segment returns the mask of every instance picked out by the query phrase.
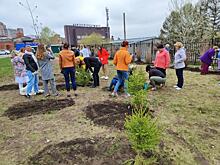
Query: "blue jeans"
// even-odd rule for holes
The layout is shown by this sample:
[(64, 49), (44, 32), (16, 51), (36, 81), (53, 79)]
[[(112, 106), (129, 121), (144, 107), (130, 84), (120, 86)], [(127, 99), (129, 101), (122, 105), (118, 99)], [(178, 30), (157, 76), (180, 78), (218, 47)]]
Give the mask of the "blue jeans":
[(123, 71), (117, 70), (118, 81), (114, 89), (114, 92), (117, 92), (120, 86), (124, 83), (123, 87), (124, 86), (125, 93), (127, 93), (127, 84), (126, 80), (128, 80), (128, 72), (127, 71)]
[(74, 67), (71, 67), (67, 68), (63, 68), (63, 72), (65, 80), (66, 89), (69, 93), (70, 89), (70, 79), (71, 79), (73, 91), (74, 89), (75, 91), (77, 87), (75, 77), (75, 68)]
[(38, 84), (39, 80), (38, 79), (38, 75), (36, 74), (37, 75), (33, 75), (31, 71), (27, 70), (27, 74), (29, 81), (28, 79), (27, 86), (27, 94), (30, 95), (32, 91), (33, 87), (34, 88), (34, 92), (37, 93), (39, 92), (39, 88)]

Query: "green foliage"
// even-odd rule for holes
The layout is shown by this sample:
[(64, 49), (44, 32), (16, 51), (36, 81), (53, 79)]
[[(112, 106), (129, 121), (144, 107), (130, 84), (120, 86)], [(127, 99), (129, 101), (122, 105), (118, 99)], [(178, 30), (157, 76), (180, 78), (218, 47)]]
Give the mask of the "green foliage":
[(9, 77), (13, 77), (13, 68), (11, 63), (11, 59), (9, 58), (1, 58), (0, 61), (0, 67), (1, 65), (0, 70), (0, 80), (4, 81), (2, 80)]
[(143, 164), (150, 164), (148, 163), (152, 161), (155, 159), (146, 160), (144, 159), (143, 154), (150, 150), (153, 150), (159, 144), (161, 135), (160, 129), (158, 127), (155, 120), (151, 119), (149, 115), (145, 113), (145, 110), (141, 109), (136, 109), (138, 110), (134, 110), (134, 112), (131, 116), (127, 116), (126, 118), (125, 125), (126, 133), (131, 144), (132, 144), (132, 148), (136, 151), (137, 155), (135, 159), (135, 163), (136, 165)]
[(91, 78), (91, 76), (89, 72), (85, 71), (85, 69), (81, 68), (77, 68), (76, 75), (76, 81), (77, 85), (81, 86), (85, 86), (89, 85)]
[(60, 36), (61, 35), (57, 34), (48, 27), (44, 27), (41, 32), (40, 35), (40, 42), (46, 45), (52, 44), (56, 44), (60, 43)]
[(88, 45), (101, 45), (103, 43), (103, 39), (101, 35), (97, 33), (92, 33), (92, 34), (86, 37), (80, 41), (81, 44)]
[(147, 91), (146, 91), (142, 89), (142, 90), (137, 91), (131, 98), (131, 101), (130, 102), (132, 107), (134, 107), (136, 109), (143, 109), (147, 111), (148, 109), (147, 93)]
[(136, 92), (142, 90), (144, 86), (145, 81), (146, 83), (146, 80), (145, 76), (146, 78), (145, 72), (144, 72), (141, 70), (135, 70), (132, 75), (132, 76), (129, 77), (128, 86), (128, 91), (131, 95), (135, 95)]

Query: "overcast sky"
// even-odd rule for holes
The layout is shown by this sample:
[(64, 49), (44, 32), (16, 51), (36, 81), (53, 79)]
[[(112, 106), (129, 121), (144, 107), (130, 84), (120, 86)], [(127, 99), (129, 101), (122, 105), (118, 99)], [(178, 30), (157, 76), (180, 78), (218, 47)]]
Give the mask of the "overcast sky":
[[(44, 26), (47, 26), (62, 36), (64, 36), (64, 25), (79, 24), (95, 24), (105, 26), (106, 22), (105, 7), (108, 7), (110, 11), (110, 21), (111, 33), (115, 38), (123, 36), (123, 30), (122, 13), (126, 11), (127, 34), (128, 38), (139, 37), (146, 37), (155, 36), (159, 35), (160, 29), (165, 19), (170, 13), (170, 0), (29, 0), (31, 6), (34, 7), (35, 5), (39, 6), (34, 10), (33, 14), (38, 17), (39, 22)], [(0, 21), (6, 24), (7, 28), (15, 28), (20, 27), (24, 28), (25, 35), (34, 34), (34, 31), (32, 27), (32, 23), (30, 15), (27, 9), (19, 5), (19, 1), (26, 5), (26, 0), (0, 0)]]

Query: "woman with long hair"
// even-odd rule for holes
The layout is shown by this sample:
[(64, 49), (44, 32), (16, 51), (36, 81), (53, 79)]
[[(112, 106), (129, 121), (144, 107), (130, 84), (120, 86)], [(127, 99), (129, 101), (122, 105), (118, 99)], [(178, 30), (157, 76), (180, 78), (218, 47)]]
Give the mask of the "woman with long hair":
[(105, 75), (100, 78), (107, 80), (108, 80), (107, 70), (108, 68), (108, 62), (109, 54), (107, 50), (101, 46), (99, 49), (98, 54), (99, 60), (101, 61), (102, 65), (102, 70), (104, 74)]
[(56, 87), (55, 79), (53, 71), (53, 67), (52, 64), (51, 59), (55, 59), (55, 58), (51, 49), (49, 47), (46, 51), (44, 44), (39, 44), (37, 50), (36, 55), (37, 57), (40, 70), (43, 82), (44, 89), (44, 93), (45, 97), (51, 96), (50, 95), (49, 89), (48, 87), (48, 83), (50, 83), (51, 88), (53, 97), (54, 96), (58, 96), (57, 90)]

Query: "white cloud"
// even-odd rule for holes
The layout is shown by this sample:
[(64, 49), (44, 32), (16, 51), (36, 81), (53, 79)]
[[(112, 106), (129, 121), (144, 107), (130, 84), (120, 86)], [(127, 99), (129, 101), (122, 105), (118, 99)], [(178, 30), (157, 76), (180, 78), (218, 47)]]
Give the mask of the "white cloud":
[[(127, 30), (128, 38), (132, 37), (155, 36), (159, 34), (160, 28), (165, 18), (169, 13), (169, 4), (170, 0), (128, 0), (69, 0), (61, 1), (63, 0), (29, 0), (32, 7), (37, 4), (38, 8), (34, 11), (34, 15), (39, 17), (39, 21), (45, 26), (49, 27), (59, 34), (64, 35), (64, 25), (69, 24), (79, 23), (86, 24), (96, 24), (104, 26), (106, 25), (105, 10), (106, 5), (110, 11), (110, 18), (111, 34), (115, 36), (115, 38), (123, 36), (122, 19), (122, 13), (126, 11), (126, 16)], [(23, 7), (19, 5), (20, 1), (25, 5), (25, 0), (0, 0), (0, 8), (1, 22), (3, 22), (10, 28), (23, 27), (26, 34), (32, 34), (34, 33), (31, 20), (30, 15), (27, 10)]]

